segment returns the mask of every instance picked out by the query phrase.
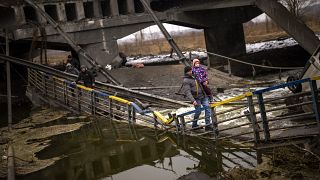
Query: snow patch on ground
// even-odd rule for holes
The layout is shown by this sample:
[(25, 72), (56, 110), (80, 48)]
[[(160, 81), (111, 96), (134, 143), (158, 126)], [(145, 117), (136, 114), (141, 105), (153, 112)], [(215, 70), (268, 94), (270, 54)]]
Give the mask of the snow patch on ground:
[(299, 44), (292, 38), (287, 38), (289, 39), (281, 40), (276, 40), (264, 42), (262, 42), (251, 44), (246, 44), (246, 47), (247, 53), (253, 53), (262, 51), (266, 50), (282, 48), (287, 47), (293, 46)]
[[(127, 58), (127, 61), (126, 66), (130, 66), (134, 64), (150, 64), (161, 63), (178, 62), (179, 59), (175, 52), (172, 56), (171, 58), (170, 55), (171, 54), (159, 55), (150, 56), (140, 57), (131, 57)], [(191, 51), (191, 59), (196, 58), (203, 59), (207, 58), (207, 53), (199, 51)], [(190, 55), (189, 52), (183, 52), (185, 58), (189, 59)]]
[[(246, 47), (247, 53), (254, 53), (267, 50), (284, 48), (285, 47), (289, 47), (294, 46), (298, 44), (293, 38), (286, 38), (288, 39), (279, 40), (275, 40), (250, 44), (246, 44)], [(177, 62), (179, 58), (178, 57), (175, 53), (170, 58), (170, 54), (139, 57), (128, 57), (127, 60), (126, 66), (130, 66), (134, 64), (149, 64), (162, 63)], [(183, 52), (184, 56), (188, 59), (190, 58), (190, 52), (191, 54), (191, 59), (197, 58), (202, 59), (206, 59), (207, 57), (207, 53), (200, 50), (199, 51)], [(320, 38), (320, 34), (316, 36), (318, 36), (319, 40)]]

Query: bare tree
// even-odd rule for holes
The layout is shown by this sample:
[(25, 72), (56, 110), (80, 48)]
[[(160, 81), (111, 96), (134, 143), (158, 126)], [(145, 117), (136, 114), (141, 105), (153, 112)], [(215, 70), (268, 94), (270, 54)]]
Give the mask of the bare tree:
[(304, 14), (304, 11), (305, 7), (306, 7), (314, 2), (316, 0), (280, 0), (280, 2), (281, 2), (287, 7), (289, 11), (299, 19), (303, 19), (302, 18)]

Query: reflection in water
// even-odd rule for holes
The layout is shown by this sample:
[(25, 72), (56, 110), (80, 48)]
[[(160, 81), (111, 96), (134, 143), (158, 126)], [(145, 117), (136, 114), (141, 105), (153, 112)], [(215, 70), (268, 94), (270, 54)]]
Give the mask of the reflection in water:
[(78, 131), (58, 136), (53, 139), (50, 147), (40, 152), (37, 156), (41, 159), (45, 159), (55, 157), (63, 157), (54, 165), (37, 172), (17, 178), (20, 179), (46, 179), (50, 180), (73, 179), (171, 179), (175, 179), (193, 172), (201, 172), (215, 178), (221, 171), (237, 166), (241, 166), (250, 168), (255, 166), (257, 162), (256, 153), (248, 148), (241, 148), (231, 144), (217, 144), (211, 141), (199, 138), (178, 136), (166, 133), (156, 132), (147, 128), (138, 127), (128, 124), (124, 124), (104, 120), (106, 121), (97, 121), (90, 125), (84, 127)]

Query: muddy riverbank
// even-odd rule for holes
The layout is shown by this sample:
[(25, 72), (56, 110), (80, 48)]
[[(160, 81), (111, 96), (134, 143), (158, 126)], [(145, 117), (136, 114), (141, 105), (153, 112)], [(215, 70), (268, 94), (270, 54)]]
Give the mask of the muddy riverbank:
[(0, 177), (4, 177), (6, 175), (7, 171), (6, 165), (7, 161), (7, 148), (9, 143), (13, 146), (15, 154), (15, 158), (16, 174), (27, 174), (42, 169), (51, 165), (60, 158), (56, 157), (54, 158), (43, 160), (39, 159), (36, 154), (50, 145), (51, 138), (55, 136), (70, 132), (75, 131), (79, 129), (84, 125), (88, 123), (89, 119), (82, 120), (77, 117), (77, 121), (72, 122), (67, 120), (67, 115), (71, 113), (66, 111), (54, 109), (40, 109), (35, 112), (31, 113), (31, 116), (21, 121), (13, 126), (13, 130), (10, 134), (6, 128), (1, 128), (0, 131), (1, 136), (0, 151), (1, 158), (0, 163)]
[(234, 168), (227, 171), (222, 174), (223, 179), (269, 179), (273, 180), (284, 179), (294, 179), (301, 180), (299, 179), (312, 180), (319, 179), (320, 175), (320, 156), (309, 151), (300, 146), (292, 145), (294, 146), (281, 147), (265, 150), (265, 155), (262, 163), (257, 165), (257, 167), (250, 169), (239, 167)]

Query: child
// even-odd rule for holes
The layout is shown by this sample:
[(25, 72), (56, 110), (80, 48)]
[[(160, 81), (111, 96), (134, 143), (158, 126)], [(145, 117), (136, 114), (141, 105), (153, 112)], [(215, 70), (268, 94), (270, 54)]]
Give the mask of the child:
[(209, 87), (208, 86), (208, 77), (206, 69), (204, 67), (200, 66), (200, 62), (199, 59), (194, 59), (193, 61), (192, 72), (194, 76), (195, 79), (202, 85), (202, 89), (203, 89), (208, 97), (210, 102), (213, 102), (213, 96)]

